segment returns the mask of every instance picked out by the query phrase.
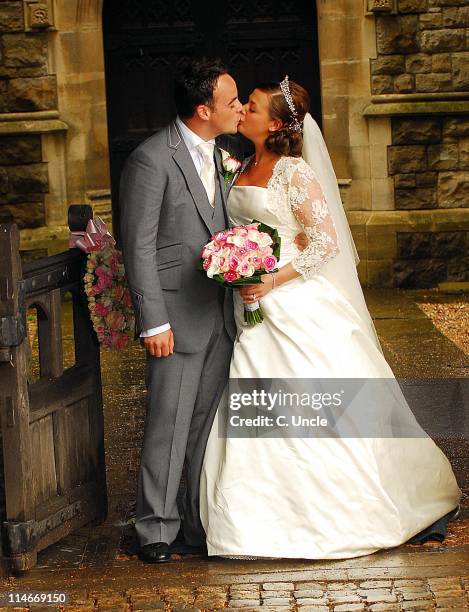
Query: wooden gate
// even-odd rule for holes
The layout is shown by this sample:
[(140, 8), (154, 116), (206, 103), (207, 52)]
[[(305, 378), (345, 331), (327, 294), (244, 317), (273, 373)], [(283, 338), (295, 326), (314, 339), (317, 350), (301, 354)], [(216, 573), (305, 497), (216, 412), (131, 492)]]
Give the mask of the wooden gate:
[[(3, 563), (13, 571), (27, 570), (35, 564), (38, 551), (56, 542), (74, 530), (91, 521), (101, 522), (106, 518), (107, 507), (99, 346), (91, 324), (81, 282), (81, 274), (85, 255), (76, 249), (26, 264), (22, 270), (19, 252), (19, 233), (16, 224), (0, 224), (0, 396), (1, 428), (3, 448), (3, 474), (4, 504), (1, 536)], [(63, 364), (61, 317), (62, 296), (66, 291), (72, 294), (75, 355), (75, 364), (65, 370)], [(39, 352), (39, 379), (28, 384), (28, 345), (26, 322), (26, 310), (33, 305), (37, 311)]]

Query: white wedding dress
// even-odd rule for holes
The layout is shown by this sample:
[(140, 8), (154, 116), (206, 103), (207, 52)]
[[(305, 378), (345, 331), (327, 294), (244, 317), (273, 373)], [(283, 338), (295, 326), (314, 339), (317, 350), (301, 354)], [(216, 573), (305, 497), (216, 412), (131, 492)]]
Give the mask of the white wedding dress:
[[(221, 556), (332, 559), (355, 557), (402, 544), (457, 506), (461, 495), (448, 459), (429, 437), (405, 438), (368, 437), (354, 438), (219, 438), (219, 421), (228, 419), (227, 393), (225, 389), (212, 427), (202, 468), (200, 490), (200, 516), (207, 538), (208, 554)], [(229, 378), (394, 378), (383, 354), (359, 287), (352, 300), (349, 290), (331, 281), (334, 262), (340, 251), (334, 230), (334, 224), (320, 186), (311, 167), (301, 158), (283, 157), (277, 162), (267, 188), (252, 186), (233, 186), (228, 199), (230, 221), (235, 225), (247, 224), (255, 219), (278, 229), (282, 241), (279, 268), (290, 261), (301, 276), (274, 289), (262, 301), (265, 321), (252, 327), (244, 326), (243, 304), (239, 294), (234, 292), (237, 333)], [(303, 230), (311, 241), (302, 253), (295, 246), (294, 237)]]

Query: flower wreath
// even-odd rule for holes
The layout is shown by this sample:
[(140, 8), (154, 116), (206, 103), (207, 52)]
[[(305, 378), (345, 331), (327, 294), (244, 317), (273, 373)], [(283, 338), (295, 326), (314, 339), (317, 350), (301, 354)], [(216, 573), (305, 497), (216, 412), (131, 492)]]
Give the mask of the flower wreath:
[(73, 248), (79, 248), (87, 253), (86, 270), (84, 276), (84, 289), (87, 297), (91, 320), (99, 342), (107, 349), (121, 350), (125, 348), (133, 334), (134, 318), (131, 296), (128, 286), (121, 252), (115, 248), (115, 242), (101, 218), (97, 217), (89, 221), (85, 232), (71, 232), (69, 246)]

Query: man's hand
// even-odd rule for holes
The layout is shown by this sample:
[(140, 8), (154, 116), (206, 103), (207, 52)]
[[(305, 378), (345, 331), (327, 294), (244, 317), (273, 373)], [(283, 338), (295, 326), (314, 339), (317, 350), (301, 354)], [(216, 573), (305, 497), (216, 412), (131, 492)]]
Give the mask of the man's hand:
[(301, 232), (295, 237), (294, 241), (299, 250), (302, 251), (308, 246), (309, 242), (309, 240), (305, 233)]
[(171, 329), (164, 332), (144, 338), (144, 345), (147, 351), (153, 356), (158, 358), (162, 357), (166, 357), (173, 353), (174, 349), (174, 336)]

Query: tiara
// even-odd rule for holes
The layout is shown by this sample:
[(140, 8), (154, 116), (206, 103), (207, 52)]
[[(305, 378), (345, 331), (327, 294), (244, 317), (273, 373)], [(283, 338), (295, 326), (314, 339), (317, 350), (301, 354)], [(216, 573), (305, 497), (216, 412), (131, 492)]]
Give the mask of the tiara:
[(284, 79), (280, 83), (280, 88), (283, 94), (292, 115), (292, 120), (288, 127), (295, 131), (302, 131), (302, 127), (300, 122), (298, 120), (298, 114), (294, 105), (289, 86), (289, 78), (287, 74)]

